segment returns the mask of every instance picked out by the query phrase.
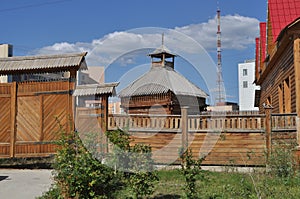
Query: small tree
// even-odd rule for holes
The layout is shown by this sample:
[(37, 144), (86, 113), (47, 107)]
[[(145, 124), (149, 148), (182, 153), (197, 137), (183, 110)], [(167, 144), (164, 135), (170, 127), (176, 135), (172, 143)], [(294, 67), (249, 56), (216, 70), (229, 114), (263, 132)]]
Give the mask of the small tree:
[[(61, 131), (61, 139), (56, 143), (59, 145), (53, 166), (54, 168), (54, 178), (55, 184), (52, 186), (59, 191), (60, 198), (80, 198), (84, 199), (93, 198), (111, 198), (117, 189), (120, 189), (120, 183), (117, 175), (114, 174), (113, 170), (106, 166), (101, 164), (98, 160), (94, 159), (90, 153), (85, 148), (80, 140), (77, 132), (67, 133), (65, 131)], [(45, 198), (55, 198), (48, 194), (45, 194)], [(55, 193), (52, 188), (51, 191), (57, 195), (57, 190)]]
[(181, 161), (181, 171), (183, 175), (185, 180), (185, 184), (184, 189), (186, 196), (190, 199), (194, 199), (198, 198), (197, 192), (196, 189), (196, 184), (197, 178), (202, 177), (201, 172), (201, 164), (205, 157), (201, 157), (197, 160), (194, 160), (193, 157), (192, 150), (190, 149), (184, 150), (182, 147), (179, 152), (180, 157)]
[(154, 191), (154, 185), (158, 178), (156, 173), (154, 169), (152, 157), (152, 150), (150, 146), (145, 145), (141, 144), (137, 144), (133, 146), (130, 146), (130, 138), (128, 133), (124, 130), (118, 129), (119, 130), (105, 133), (109, 139), (114, 145), (113, 151), (114, 151), (113, 157), (114, 155), (113, 161), (118, 169), (121, 169), (124, 173), (125, 180), (127, 185), (133, 193), (135, 198), (140, 198), (151, 195)]

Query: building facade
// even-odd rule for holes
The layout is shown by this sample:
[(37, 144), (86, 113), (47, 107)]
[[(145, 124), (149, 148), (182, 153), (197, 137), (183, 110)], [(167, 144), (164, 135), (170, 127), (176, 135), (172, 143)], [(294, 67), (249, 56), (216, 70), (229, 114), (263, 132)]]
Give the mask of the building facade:
[(242, 111), (248, 111), (259, 110), (257, 109), (259, 108), (254, 106), (255, 94), (255, 90), (259, 90), (261, 88), (258, 86), (256, 86), (254, 82), (255, 78), (255, 61), (253, 60), (247, 60), (243, 63), (239, 63), (238, 66), (238, 72), (239, 92), (239, 110)]

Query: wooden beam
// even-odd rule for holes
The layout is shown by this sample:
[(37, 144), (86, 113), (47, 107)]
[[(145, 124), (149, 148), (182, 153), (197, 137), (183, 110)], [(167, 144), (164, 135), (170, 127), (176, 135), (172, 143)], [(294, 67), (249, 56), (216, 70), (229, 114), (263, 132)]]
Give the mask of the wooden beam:
[(11, 123), (10, 140), (10, 157), (15, 157), (15, 151), (16, 133), (17, 130), (16, 126), (16, 122), (17, 106), (17, 83), (15, 82), (13, 82), (11, 88)]
[(266, 130), (265, 134), (266, 144), (267, 156), (267, 160), (268, 162), (271, 153), (271, 149), (272, 145), (271, 140), (272, 127), (271, 120), (271, 115), (273, 107), (269, 105), (267, 105), (264, 107), (265, 111), (265, 116), (266, 114), (265, 123), (265, 132)]
[(43, 141), (44, 139), (44, 120), (43, 122), (44, 118), (44, 113), (43, 109), (44, 105), (43, 101), (44, 103), (43, 95), (40, 95), (39, 100), (40, 98), (40, 141)]
[(182, 138), (182, 145), (183, 151), (186, 151), (188, 147), (188, 107), (182, 107), (181, 110), (181, 122)]
[[(297, 118), (299, 118), (300, 116), (300, 38), (298, 38), (294, 40), (294, 61), (295, 79), (295, 83), (296, 91), (295, 95), (296, 99), (296, 108)], [(300, 145), (300, 134), (299, 129), (297, 129), (298, 141), (298, 148)]]

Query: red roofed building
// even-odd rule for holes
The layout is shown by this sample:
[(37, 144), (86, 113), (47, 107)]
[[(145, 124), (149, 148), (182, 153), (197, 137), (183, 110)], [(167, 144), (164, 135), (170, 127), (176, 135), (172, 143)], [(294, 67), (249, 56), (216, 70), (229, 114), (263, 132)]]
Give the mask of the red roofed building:
[[(268, 12), (267, 23), (260, 23), (260, 38), (256, 38), (256, 72), (255, 83), (261, 87), (260, 91), (255, 92), (255, 105), (259, 107), (260, 112), (263, 113), (267, 104), (273, 107), (272, 113), (296, 113), (297, 117), (296, 121), (300, 121), (300, 49), (300, 0), (268, 0)], [(297, 150), (299, 165), (300, 163), (300, 132), (298, 129), (297, 134), (298, 150)]]
[(268, 0), (268, 21), (260, 23), (260, 37), (256, 39), (256, 84), (260, 85), (261, 91), (256, 93), (260, 94), (260, 96), (256, 96), (257, 101), (256, 103), (260, 108), (261, 112), (263, 112), (263, 104), (269, 104), (274, 107), (273, 112), (280, 113), (297, 113), (300, 115), (300, 39), (300, 0)]

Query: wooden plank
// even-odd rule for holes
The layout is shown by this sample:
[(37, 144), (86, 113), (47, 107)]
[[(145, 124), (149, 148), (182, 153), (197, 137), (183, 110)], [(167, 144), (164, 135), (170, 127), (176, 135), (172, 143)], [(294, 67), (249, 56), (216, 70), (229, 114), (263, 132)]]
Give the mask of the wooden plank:
[(40, 100), (38, 96), (32, 96), (28, 97), (18, 97), (17, 102), (18, 103), (17, 110), (17, 115), (16, 119), (17, 123), (17, 135), (16, 137), (17, 141), (39, 141), (40, 137), (40, 122), (39, 124), (40, 118)]
[(43, 141), (44, 139), (44, 124), (43, 119), (44, 119), (43, 104), (44, 104), (43, 101), (43, 96), (42, 94), (39, 98), (40, 102), (39, 112), (40, 116), (40, 122), (39, 120), (40, 129), (39, 131), (40, 135), (40, 139), (38, 140)]
[(14, 157), (15, 155), (15, 148), (16, 134), (17, 130), (16, 126), (17, 104), (17, 84), (18, 83), (14, 82), (11, 87), (11, 108), (10, 113), (11, 111), (11, 123), (10, 140), (10, 157)]
[(10, 141), (11, 122), (11, 102), (10, 98), (1, 98), (0, 96), (0, 125), (0, 142), (2, 142), (9, 143)]

